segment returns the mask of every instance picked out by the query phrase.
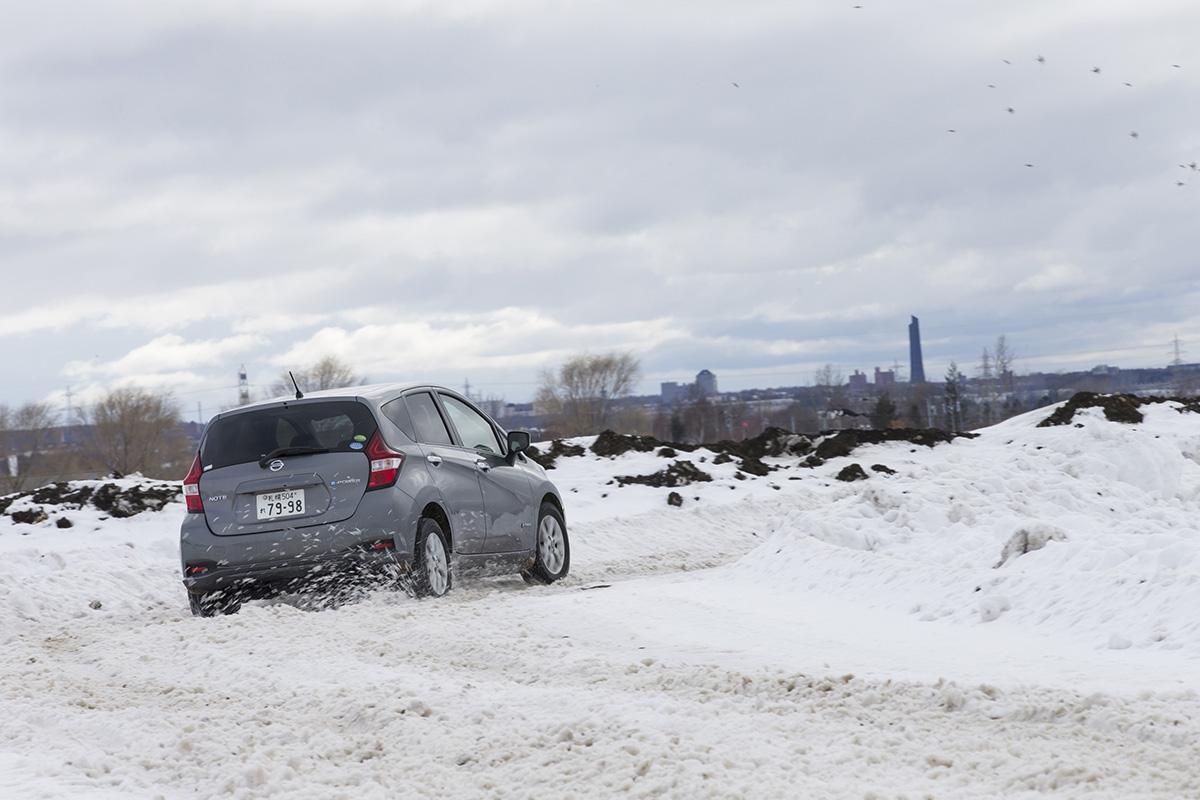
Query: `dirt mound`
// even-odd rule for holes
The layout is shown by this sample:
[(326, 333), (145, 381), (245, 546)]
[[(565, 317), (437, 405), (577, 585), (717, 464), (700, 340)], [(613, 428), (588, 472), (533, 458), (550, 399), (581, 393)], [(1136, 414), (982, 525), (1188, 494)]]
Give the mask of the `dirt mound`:
[[(147, 480), (131, 485), (123, 486), (115, 483), (73, 482), (58, 482), (31, 490), (0, 497), (0, 515), (8, 514), (13, 521), (34, 524), (48, 519), (48, 512), (69, 509), (79, 509), (90, 506), (115, 518), (125, 518), (147, 511), (159, 511), (169, 503), (178, 499), (182, 489), (179, 483)], [(20, 500), (19, 508), (11, 510)]]
[(577, 457), (585, 455), (586, 451), (582, 446), (568, 443), (561, 439), (554, 439), (545, 453), (532, 445), (524, 451), (526, 455), (547, 470), (555, 468), (555, 463), (558, 457)]
[(865, 480), (869, 477), (860, 464), (856, 463), (851, 463), (838, 472), (839, 473), (835, 476), (837, 481), (850, 482)]
[(614, 476), (619, 486), (634, 484), (645, 485), (658, 488), (684, 486), (697, 482), (712, 482), (712, 476), (696, 467), (690, 460), (680, 460), (657, 472), (646, 475), (626, 476)]
[(890, 442), (907, 442), (927, 447), (931, 447), (941, 443), (948, 443), (959, 437), (975, 438), (978, 434), (968, 433), (952, 433), (938, 429), (918, 429), (899, 428), (882, 430), (868, 429), (857, 429), (845, 430), (825, 435), (818, 443), (815, 452), (816, 459), (823, 461), (833, 458), (849, 456), (858, 446)]
[(1067, 425), (1073, 422), (1076, 411), (1086, 408), (1101, 408), (1107, 420), (1114, 422), (1129, 424), (1136, 424), (1144, 421), (1144, 416), (1139, 409), (1144, 406), (1157, 403), (1174, 402), (1181, 405), (1180, 412), (1200, 413), (1200, 399), (1162, 396), (1145, 397), (1129, 394), (1100, 394), (1092, 392), (1078, 392), (1037, 426), (1046, 427)]
[[(618, 434), (610, 430), (604, 430), (597, 438), (591, 448), (595, 454), (604, 457), (618, 456), (630, 451), (643, 452), (649, 452), (668, 444), (676, 449), (682, 447), (671, 443), (662, 442), (651, 436), (645, 436)], [(686, 445), (681, 449), (690, 450)]]

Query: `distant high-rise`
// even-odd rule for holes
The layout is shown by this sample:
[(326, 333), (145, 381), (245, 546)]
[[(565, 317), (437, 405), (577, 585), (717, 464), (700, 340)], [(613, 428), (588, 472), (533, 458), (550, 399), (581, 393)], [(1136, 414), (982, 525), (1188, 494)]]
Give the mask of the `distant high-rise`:
[(921, 344), (919, 321), (918, 317), (912, 316), (908, 329), (910, 342), (910, 384), (925, 383), (925, 376)]
[(709, 370), (703, 369), (697, 374), (695, 382), (698, 394), (702, 397), (713, 397), (718, 394), (717, 381), (716, 375)]

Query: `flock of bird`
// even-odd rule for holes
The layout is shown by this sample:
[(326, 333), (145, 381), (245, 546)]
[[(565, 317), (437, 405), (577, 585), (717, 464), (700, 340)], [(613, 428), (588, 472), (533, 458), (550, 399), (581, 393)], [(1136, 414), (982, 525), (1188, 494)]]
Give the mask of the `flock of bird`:
[[(1196, 172), (1200, 171), (1200, 167), (1195, 160), (1185, 164), (1179, 164), (1180, 168)], [(1038, 55), (1034, 60), (1039, 64), (1044, 65), (1047, 60), (1044, 55)], [(1129, 134), (1130, 138), (1136, 141), (1141, 137), (1138, 131), (1132, 130)], [(1102, 73), (1102, 68), (1098, 66), (1093, 66), (1090, 71), (1094, 74), (1098, 75)], [(1005, 111), (1011, 115), (1016, 113), (1016, 109), (1009, 105)], [(1181, 180), (1175, 180), (1176, 187), (1182, 187), (1187, 184)], [(1000, 59), (1004, 64), (1010, 66), (1014, 63), (1008, 59)], [(1036, 165), (1026, 161), (1023, 165), (1027, 168), (1032, 168)], [(998, 85), (990, 83), (986, 85), (990, 89), (996, 89)], [(1173, 69), (1183, 69), (1181, 64), (1172, 64)], [(946, 131), (952, 134), (958, 133), (957, 129), (951, 128)], [(1124, 82), (1125, 87), (1133, 87), (1131, 82)], [(862, 6), (855, 6), (855, 8), (862, 8)]]
[[(1189, 170), (1194, 173), (1200, 171), (1200, 167), (1195, 160), (1185, 164), (1178, 164), (1181, 169)], [(1044, 65), (1048, 62), (1044, 55), (1038, 54), (1034, 60), (1040, 65)], [(1103, 69), (1099, 66), (1093, 66), (1090, 71), (1094, 74), (1100, 75)], [(1129, 133), (1130, 138), (1136, 141), (1140, 136), (1138, 131), (1134, 130)], [(1005, 111), (1011, 115), (1016, 114), (1016, 109), (1009, 105)], [(1181, 180), (1175, 180), (1175, 186), (1182, 187), (1187, 184)], [(1023, 167), (1034, 168), (1035, 164), (1026, 161)], [(860, 4), (852, 5), (853, 9), (861, 10), (865, 7)], [(1010, 66), (1014, 63), (1008, 59), (1001, 59), (1004, 64)], [(958, 134), (957, 129), (950, 128), (946, 131), (951, 134)], [(1176, 63), (1171, 65), (1175, 69), (1183, 69), (1182, 65)], [(990, 83), (986, 85), (990, 89), (996, 89), (998, 85)], [(1124, 86), (1132, 88), (1133, 84), (1125, 80)]]

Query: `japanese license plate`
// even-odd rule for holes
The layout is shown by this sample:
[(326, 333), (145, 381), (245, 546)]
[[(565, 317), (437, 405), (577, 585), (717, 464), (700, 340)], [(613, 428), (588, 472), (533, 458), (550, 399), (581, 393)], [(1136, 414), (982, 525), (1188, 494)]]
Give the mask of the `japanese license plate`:
[(261, 493), (256, 495), (256, 504), (257, 518), (260, 520), (299, 515), (305, 513), (305, 494), (303, 489), (299, 489), (268, 493)]

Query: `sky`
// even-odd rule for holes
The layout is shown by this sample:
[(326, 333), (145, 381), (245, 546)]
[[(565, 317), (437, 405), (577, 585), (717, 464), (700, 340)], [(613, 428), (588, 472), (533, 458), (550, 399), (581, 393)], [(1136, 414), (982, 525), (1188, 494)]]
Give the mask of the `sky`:
[(971, 375), (983, 348), (1005, 333), (1023, 371), (1167, 364), (1173, 336), (1200, 361), (1200, 173), (1187, 165), (1200, 159), (1200, 5), (1191, 0), (1004, 0), (688, 2), (385, 1), (0, 3), (0, 312), (1, 404), (37, 400), (78, 407), (119, 385), (171, 390), (190, 419), (234, 404), (237, 369), (244, 363), (257, 395), (282, 371), (336, 354), (369, 380), (431, 380), (521, 402), (533, 396), (540, 372), (579, 352), (633, 351), (643, 363), (642, 392), (711, 368), (724, 389), (805, 384), (824, 362), (849, 371), (906, 362), (908, 316), (921, 317), (928, 375), (940, 376), (953, 358)]

